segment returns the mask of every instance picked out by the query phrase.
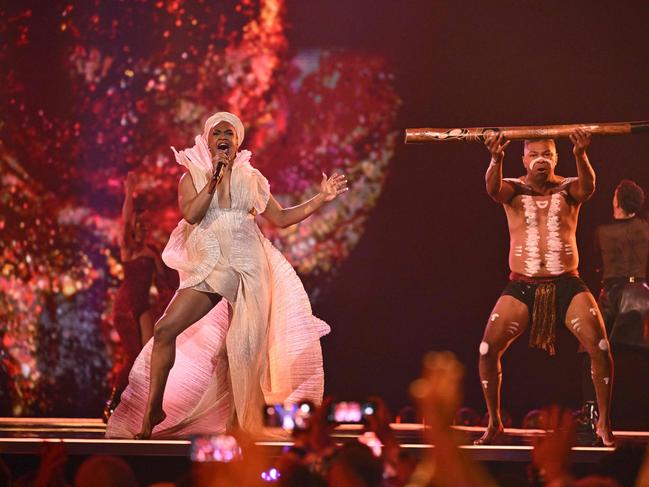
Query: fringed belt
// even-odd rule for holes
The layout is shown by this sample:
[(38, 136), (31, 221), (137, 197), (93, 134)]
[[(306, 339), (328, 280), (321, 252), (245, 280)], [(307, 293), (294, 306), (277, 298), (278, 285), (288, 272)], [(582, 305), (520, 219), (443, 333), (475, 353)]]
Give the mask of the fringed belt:
[(556, 291), (556, 284), (559, 279), (566, 277), (578, 277), (578, 272), (576, 271), (553, 277), (533, 278), (512, 272), (509, 279), (525, 282), (537, 286), (535, 292), (529, 342), (530, 347), (539, 348), (544, 350), (550, 355), (554, 355), (556, 351), (555, 347), (557, 314)]
[(539, 283), (536, 289), (532, 314), (532, 321), (529, 340), (529, 344), (531, 347), (543, 349), (550, 355), (555, 355), (556, 310), (556, 283)]

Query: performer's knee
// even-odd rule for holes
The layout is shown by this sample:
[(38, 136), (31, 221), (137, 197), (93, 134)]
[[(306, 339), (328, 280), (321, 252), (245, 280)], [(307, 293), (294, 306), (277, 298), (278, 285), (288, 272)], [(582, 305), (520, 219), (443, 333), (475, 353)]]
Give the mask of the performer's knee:
[(605, 338), (601, 338), (598, 343), (598, 349), (602, 351), (603, 352), (607, 352), (610, 350), (610, 346), (609, 341)]
[(495, 359), (502, 355), (503, 352), (506, 348), (507, 342), (501, 339), (490, 339), (488, 342), (487, 339), (483, 339), (478, 348), (480, 358), (491, 359)]
[(482, 360), (491, 360), (498, 357), (497, 350), (491, 345), (486, 341), (483, 340), (480, 344), (478, 348), (479, 354), (479, 358)]
[(607, 356), (610, 354), (610, 342), (605, 338), (595, 339), (586, 347), (587, 351), (592, 359), (602, 355)]

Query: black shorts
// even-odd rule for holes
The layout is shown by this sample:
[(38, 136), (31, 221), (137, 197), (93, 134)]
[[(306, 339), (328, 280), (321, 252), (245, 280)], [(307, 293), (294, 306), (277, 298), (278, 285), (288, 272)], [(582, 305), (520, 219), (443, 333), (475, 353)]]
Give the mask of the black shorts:
[(532, 323), (532, 312), (534, 307), (535, 295), (537, 287), (542, 283), (553, 282), (556, 286), (556, 308), (557, 324), (564, 324), (567, 310), (574, 296), (583, 292), (591, 292), (587, 286), (579, 276), (570, 274), (553, 278), (543, 279), (536, 282), (532, 279), (524, 279), (512, 277), (500, 296), (509, 295), (527, 305), (529, 316), (529, 322)]

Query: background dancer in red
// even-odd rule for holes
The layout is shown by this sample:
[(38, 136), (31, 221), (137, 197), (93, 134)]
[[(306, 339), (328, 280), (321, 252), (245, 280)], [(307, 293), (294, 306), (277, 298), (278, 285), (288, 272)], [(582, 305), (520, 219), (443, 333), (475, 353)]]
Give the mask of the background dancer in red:
[(120, 256), (124, 272), (124, 279), (117, 292), (114, 305), (113, 323), (120, 337), (124, 358), (122, 365), (115, 377), (110, 397), (105, 406), (103, 415), (106, 422), (119, 402), (121, 394), (128, 382), (128, 376), (135, 360), (142, 348), (153, 335), (153, 327), (156, 316), (150, 300), (150, 292), (155, 276), (157, 285), (162, 289), (165, 285), (170, 270), (166, 268), (157, 249), (147, 241), (148, 229), (145, 210), (135, 203), (134, 192), (137, 181), (134, 172), (129, 172), (124, 184), (125, 197), (122, 209), (122, 226), (119, 245), (120, 249)]

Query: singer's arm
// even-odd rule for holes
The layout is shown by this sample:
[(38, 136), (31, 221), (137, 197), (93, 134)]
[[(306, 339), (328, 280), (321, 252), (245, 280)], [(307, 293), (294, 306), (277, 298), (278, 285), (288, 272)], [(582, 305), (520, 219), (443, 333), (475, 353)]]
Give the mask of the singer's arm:
[(325, 200), (322, 194), (320, 193), (307, 201), (295, 206), (288, 208), (282, 208), (278, 201), (271, 195), (267, 205), (266, 209), (262, 215), (270, 222), (279, 227), (284, 228), (300, 222), (315, 212), (325, 204)]
[(348, 191), (346, 176), (334, 174), (330, 179), (323, 173), (320, 191), (316, 196), (298, 205), (288, 208), (282, 208), (278, 201), (271, 195), (267, 205), (266, 209), (262, 214), (266, 219), (278, 227), (285, 228), (300, 222), (308, 217), (327, 203), (343, 192)]
[(214, 178), (211, 178), (202, 190), (197, 193), (190, 174), (186, 172), (181, 178), (179, 183), (178, 198), (179, 207), (184, 218), (188, 223), (193, 224), (199, 223), (205, 215), (209, 207), (216, 190), (217, 182)]

